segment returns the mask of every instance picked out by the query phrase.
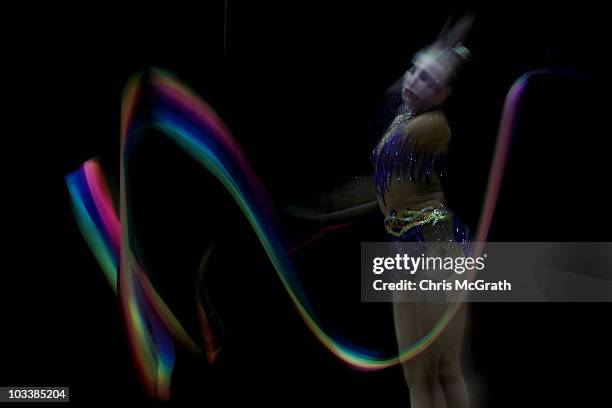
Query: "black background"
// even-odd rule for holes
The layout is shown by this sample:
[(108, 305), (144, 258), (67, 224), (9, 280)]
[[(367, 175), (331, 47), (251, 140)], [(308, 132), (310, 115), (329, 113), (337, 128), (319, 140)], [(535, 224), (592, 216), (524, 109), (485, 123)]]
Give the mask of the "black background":
[[(138, 9), (36, 9), (14, 14), (24, 21), (10, 32), (8, 68), (15, 73), (5, 77), (10, 93), (3, 166), (7, 190), (3, 310), (1, 385), (69, 385), (73, 403), (125, 400), (136, 403), (148, 402), (129, 357), (117, 301), (73, 221), (63, 177), (88, 159), (99, 156), (112, 183), (118, 180), (120, 94), (127, 79), (136, 71), (155, 65), (174, 72), (208, 101), (228, 124), (281, 212), (288, 204), (305, 203), (351, 177), (368, 171), (372, 136), (368, 124), (384, 90), (404, 72), (414, 52), (434, 39), (448, 15), (475, 10), (477, 22), (467, 41), (474, 59), (456, 86), (447, 111), (453, 134), (446, 190), (449, 204), (473, 229), (477, 222), (505, 94), (522, 72), (547, 67), (554, 73), (529, 84), (490, 239), (496, 241), (610, 241), (607, 197), (609, 169), (605, 24), (601, 11), (591, 7), (543, 8), (513, 4), (496, 10), (374, 2), (368, 5), (293, 2), (260, 4), (230, 1), (224, 42), (224, 2), (210, 2), (197, 7), (149, 6)], [(144, 262), (157, 288), (191, 333), (197, 333), (193, 280), (206, 246), (215, 242), (208, 287), (226, 326), (225, 346), (218, 362), (212, 367), (179, 348), (173, 383), (173, 402), (218, 405), (246, 400), (252, 403), (406, 403), (409, 395), (399, 367), (372, 373), (354, 371), (338, 362), (308, 331), (294, 309), (243, 216), (216, 181), (162, 136), (152, 132), (136, 151), (131, 165), (135, 221)], [(466, 349), (477, 392), (485, 406), (600, 404), (608, 397), (606, 370), (610, 367), (609, 304), (471, 304), (472, 320)], [(360, 241), (385, 240), (378, 214), (348, 229), (326, 236), (293, 257), (325, 325), (341, 336), (369, 346), (393, 349), (390, 305), (360, 305), (358, 298), (357, 262)], [(297, 243), (317, 228), (284, 216), (286, 240)]]

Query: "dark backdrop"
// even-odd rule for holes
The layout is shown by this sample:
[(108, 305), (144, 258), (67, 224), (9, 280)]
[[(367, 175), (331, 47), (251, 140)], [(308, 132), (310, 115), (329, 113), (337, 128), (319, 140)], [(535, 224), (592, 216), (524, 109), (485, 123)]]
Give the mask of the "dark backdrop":
[[(305, 202), (369, 168), (369, 154), (373, 140), (370, 123), (383, 91), (406, 70), (413, 52), (434, 39), (447, 16), (467, 10), (476, 11), (476, 25), (467, 41), (474, 58), (456, 88), (447, 110), (453, 134), (446, 190), (450, 205), (473, 229), (477, 222), (505, 94), (521, 73), (547, 67), (554, 73), (529, 84), (490, 240), (504, 241), (609, 241), (607, 93), (605, 26), (600, 9), (570, 6), (534, 10), (533, 6), (515, 4), (493, 9), (373, 2), (369, 5), (292, 2), (269, 4), (229, 1), (226, 15), (223, 1), (197, 6), (149, 6), (138, 9), (70, 9), (24, 10), (17, 16), (24, 21), (11, 33), (9, 66), (21, 75), (6, 80), (16, 88), (5, 155), (7, 240), (4, 271), (1, 385), (70, 385), (72, 402), (113, 401), (147, 402), (131, 362), (115, 298), (73, 221), (63, 177), (89, 158), (100, 157), (110, 179), (117, 183), (121, 91), (130, 74), (154, 65), (176, 73), (215, 108), (229, 126), (280, 210), (291, 204)], [(208, 278), (210, 292), (226, 325), (225, 346), (217, 364), (211, 367), (179, 348), (173, 383), (173, 401), (220, 405), (245, 399), (253, 403), (406, 403), (409, 394), (399, 367), (373, 373), (357, 372), (342, 365), (313, 338), (298, 316), (238, 208), (214, 180), (161, 135), (152, 133), (139, 147), (132, 162), (135, 222), (146, 265), (157, 287), (191, 332), (198, 333), (193, 306), (195, 270), (207, 245), (216, 243)], [(486, 406), (507, 406), (581, 402), (599, 405), (609, 394), (598, 371), (610, 367), (610, 335), (605, 329), (611, 309), (608, 304), (474, 304), (466, 352)], [(341, 336), (371, 346), (393, 350), (390, 305), (360, 305), (358, 295), (357, 261), (360, 241), (385, 240), (378, 214), (371, 216), (354, 227), (326, 236), (293, 257), (324, 323)], [(284, 232), (289, 242), (299, 242), (315, 228), (284, 215)]]

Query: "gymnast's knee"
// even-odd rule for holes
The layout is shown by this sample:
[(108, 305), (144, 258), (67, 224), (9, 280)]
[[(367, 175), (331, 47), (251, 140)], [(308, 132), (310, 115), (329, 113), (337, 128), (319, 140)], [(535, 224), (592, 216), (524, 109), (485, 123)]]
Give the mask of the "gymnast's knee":
[(406, 382), (409, 387), (430, 387), (439, 382), (440, 381), (439, 372), (435, 367), (427, 365), (409, 365), (404, 368), (404, 377)]

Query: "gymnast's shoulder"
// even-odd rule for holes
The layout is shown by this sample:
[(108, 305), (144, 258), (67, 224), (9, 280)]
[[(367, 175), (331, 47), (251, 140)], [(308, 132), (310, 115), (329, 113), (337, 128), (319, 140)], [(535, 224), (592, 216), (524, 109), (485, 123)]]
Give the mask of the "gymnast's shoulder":
[(432, 110), (419, 115), (409, 122), (404, 131), (416, 139), (417, 143), (428, 150), (432, 150), (436, 151), (447, 147), (450, 141), (451, 133), (446, 117), (441, 110)]

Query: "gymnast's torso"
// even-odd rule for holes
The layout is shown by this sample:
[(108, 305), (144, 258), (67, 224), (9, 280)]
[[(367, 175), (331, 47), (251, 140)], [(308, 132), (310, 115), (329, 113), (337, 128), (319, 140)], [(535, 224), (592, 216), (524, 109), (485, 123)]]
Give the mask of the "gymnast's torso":
[(450, 140), (451, 134), (445, 115), (438, 109), (415, 115), (404, 110), (400, 111), (373, 150), (372, 155), (372, 162), (374, 169), (374, 182), (380, 209), (385, 217), (385, 226), (392, 241), (465, 241), (467, 232), (446, 206), (440, 177), (444, 174), (444, 162)]

